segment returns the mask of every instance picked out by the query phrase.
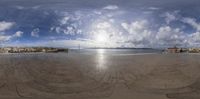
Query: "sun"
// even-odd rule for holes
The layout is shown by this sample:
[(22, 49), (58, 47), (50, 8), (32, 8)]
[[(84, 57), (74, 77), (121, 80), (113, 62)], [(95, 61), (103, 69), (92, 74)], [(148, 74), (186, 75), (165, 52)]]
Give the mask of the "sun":
[(106, 42), (107, 40), (106, 36), (103, 34), (97, 34), (96, 37), (97, 42)]
[(108, 33), (106, 30), (99, 30), (95, 36), (95, 41), (98, 43), (104, 43), (108, 42), (109, 38)]
[(112, 25), (108, 22), (100, 22), (93, 24), (92, 31), (93, 29), (92, 33), (93, 39), (97, 45), (102, 44), (104, 45), (108, 43), (109, 41), (110, 36), (109, 36), (111, 32), (109, 31), (112, 29)]

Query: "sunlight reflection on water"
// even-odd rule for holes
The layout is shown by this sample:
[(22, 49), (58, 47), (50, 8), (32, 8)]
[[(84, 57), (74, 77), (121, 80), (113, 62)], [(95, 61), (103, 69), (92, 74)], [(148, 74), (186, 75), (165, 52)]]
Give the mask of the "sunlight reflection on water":
[(105, 49), (98, 49), (97, 52), (97, 57), (96, 55), (97, 59), (96, 57), (97, 61), (97, 65), (96, 66), (98, 70), (103, 70), (107, 69), (106, 60)]

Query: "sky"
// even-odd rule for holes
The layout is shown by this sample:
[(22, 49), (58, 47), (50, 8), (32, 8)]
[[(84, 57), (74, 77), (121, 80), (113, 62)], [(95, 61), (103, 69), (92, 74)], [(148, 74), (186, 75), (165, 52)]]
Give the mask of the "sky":
[(79, 45), (83, 48), (98, 47), (106, 47), (111, 48), (115, 47), (154, 48), (164, 48), (177, 46), (180, 47), (200, 47), (200, 11), (199, 0), (0, 0), (0, 46), (36, 46), (59, 47), (77, 48)]

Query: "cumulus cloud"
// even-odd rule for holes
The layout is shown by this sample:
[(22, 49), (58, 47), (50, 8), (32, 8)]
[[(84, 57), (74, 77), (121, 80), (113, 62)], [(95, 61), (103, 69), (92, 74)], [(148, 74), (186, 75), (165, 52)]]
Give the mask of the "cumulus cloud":
[(166, 18), (165, 19), (165, 20), (167, 24), (168, 24), (173, 21), (177, 20), (177, 15), (179, 11), (176, 11), (172, 12), (166, 12), (161, 16)]
[(183, 22), (188, 24), (192, 26), (192, 27), (198, 31), (200, 31), (200, 23), (197, 22), (196, 19), (192, 18), (183, 18), (182, 21)]
[(0, 35), (0, 42), (5, 41), (7, 41), (11, 39), (12, 37), (12, 36)]
[(61, 24), (64, 25), (62, 24), (67, 24), (70, 19), (70, 17), (68, 16), (66, 16), (60, 20)]
[(191, 46), (198, 46), (199, 48), (200, 44), (200, 32), (194, 32), (196, 33), (189, 34), (188, 37), (188, 44)]
[[(178, 13), (178, 11), (168, 12), (162, 14), (162, 19), (167, 22), (163, 24), (157, 24), (152, 22), (152, 20), (143, 19), (140, 17), (131, 16), (130, 18), (126, 18), (131, 14), (128, 12), (124, 12), (120, 10), (114, 10), (120, 8), (115, 5), (110, 5), (101, 9), (89, 10), (85, 11), (63, 12), (59, 17), (58, 22), (48, 28), (51, 30), (49, 31), (57, 33), (56, 35), (61, 35), (65, 34), (66, 38), (54, 41), (48, 44), (52, 44), (59, 45), (59, 43), (64, 43), (68, 45), (71, 43), (76, 45), (79, 44), (87, 45), (91, 47), (97, 46), (104, 47), (162, 47), (169, 47), (177, 45), (182, 46), (187, 44), (191, 45), (195, 43), (196, 44), (200, 42), (199, 38), (200, 33), (198, 31), (200, 30), (200, 23), (196, 20), (192, 18), (183, 18), (182, 22), (186, 23), (192, 26), (198, 30), (194, 33), (189, 34), (184, 32), (180, 27), (174, 27), (170, 26), (172, 21), (180, 21)], [(31, 33), (31, 37), (39, 37), (40, 28), (35, 28)], [(0, 39), (7, 40), (11, 39), (12, 36), (3, 35)], [(15, 37), (20, 37), (24, 33), (19, 31), (20, 32), (16, 32)], [(154, 7), (150, 7), (148, 11), (155, 10), (159, 10), (159, 8)], [(98, 42), (97, 39), (102, 38), (100, 37), (104, 37), (101, 39), (105, 39), (105, 41)], [(77, 40), (78, 37), (84, 37), (81, 39), (88, 39), (86, 40)], [(128, 15), (125, 17), (122, 15)], [(130, 21), (134, 19), (136, 21)], [(155, 24), (157, 25), (155, 29)], [(8, 30), (4, 28), (3, 30)], [(160, 12), (158, 15), (161, 15)]]
[(0, 24), (0, 42), (8, 41), (15, 38), (21, 37), (23, 33), (22, 31), (18, 31), (14, 34), (8, 35), (7, 36), (5, 31), (11, 29), (14, 25), (16, 23), (12, 22), (1, 21)]
[(12, 22), (1, 21), (0, 24), (0, 32), (10, 29), (13, 25), (14, 27), (14, 24), (16, 23)]
[(21, 37), (23, 34), (23, 32), (22, 31), (18, 31), (14, 34), (10, 35), (0, 35), (0, 42), (3, 42), (12, 40), (12, 39)]
[(102, 23), (98, 23), (96, 26), (96, 28), (103, 29), (110, 28), (111, 26), (111, 24), (107, 22), (100, 22)]
[[(91, 10), (84, 11), (80, 11), (68, 12), (62, 13), (62, 17), (59, 19), (59, 23), (54, 26), (53, 25), (50, 29), (51, 32), (54, 32), (60, 34), (64, 33), (64, 34), (73, 36), (80, 35), (89, 35), (87, 34), (91, 33), (90, 28), (93, 23), (97, 24), (95, 26), (99, 28), (107, 28), (109, 24), (107, 24), (109, 22), (113, 24), (115, 23), (115, 19), (113, 17), (117, 16), (123, 13), (123, 11), (114, 11), (116, 12), (109, 11), (105, 11), (105, 9), (109, 10), (118, 8), (118, 7), (114, 5), (110, 5), (100, 9)], [(107, 20), (107, 23), (106, 22)]]
[(77, 11), (77, 12), (72, 13), (74, 14), (69, 13), (71, 14), (67, 13), (64, 13), (64, 16), (60, 18), (58, 23), (57, 25), (50, 28), (50, 31), (52, 32), (56, 31), (55, 32), (59, 34), (63, 33), (67, 35), (75, 35), (80, 34), (82, 33), (82, 29), (81, 24), (82, 26), (82, 19), (83, 21), (82, 17), (86, 17), (82, 12)]
[[(75, 36), (75, 37), (80, 34), (91, 40), (83, 41), (88, 43), (95, 42), (96, 46), (105, 47), (171, 47), (176, 45), (179, 46), (191, 45), (195, 43), (196, 45), (199, 41), (198, 36), (199, 35), (198, 31), (194, 33), (189, 34), (189, 33), (184, 32), (183, 28), (179, 27), (174, 27), (170, 26), (172, 21), (181, 21), (185, 23), (189, 24), (195, 28), (195, 29), (200, 30), (200, 26), (198, 22), (194, 19), (190, 18), (184, 18), (181, 20), (182, 17), (179, 15), (179, 11), (165, 12), (161, 17), (167, 22), (159, 27), (159, 23), (156, 27), (151, 27), (156, 24), (152, 24), (152, 22), (151, 22), (145, 19), (135, 20), (135, 21), (116, 19), (114, 18), (117, 16), (124, 15), (122, 14), (116, 14), (116, 15), (112, 12), (106, 12), (106, 14), (103, 10), (107, 9), (111, 9), (111, 7), (103, 8), (105, 9), (98, 10), (97, 14), (97, 10), (93, 11), (88, 16), (84, 16), (85, 12), (79, 12), (71, 14), (67, 13), (66, 15), (61, 18), (59, 26), (55, 26), (51, 28), (51, 31), (55, 31), (57, 33), (63, 33), (67, 35)], [(102, 41), (105, 43), (96, 42), (97, 39), (99, 35), (108, 40), (106, 41)], [(158, 9), (152, 7), (151, 10), (156, 10)], [(86, 20), (88, 21), (83, 21)]]
[(31, 33), (31, 36), (34, 37), (39, 37), (39, 32), (40, 32), (39, 28), (34, 29)]
[(148, 21), (144, 20), (140, 21), (138, 21), (132, 22), (128, 24), (129, 23), (122, 23), (121, 26), (126, 30), (128, 34), (126, 34), (124, 38), (124, 42), (130, 44), (135, 47), (142, 47), (151, 45), (152, 37), (152, 33), (149, 28)]
[[(148, 21), (144, 20), (140, 21), (136, 21), (129, 23), (122, 23), (121, 26), (126, 30), (128, 34), (126, 34), (123, 38), (123, 45), (125, 45), (133, 47), (165, 47), (180, 46), (184, 46), (190, 43), (189, 42), (189, 40), (191, 45), (193, 41), (194, 43), (194, 36), (188, 35), (190, 34), (185, 33), (179, 28), (173, 28), (169, 26), (162, 26), (157, 29), (159, 30), (152, 29), (150, 28), (150, 24)], [(197, 33), (195, 34), (196, 37), (196, 41), (200, 40), (200, 39), (197, 38), (200, 37), (200, 36), (199, 34)], [(199, 35), (199, 36), (196, 36), (196, 35)]]
[(23, 32), (21, 31), (17, 31), (14, 36), (17, 37), (21, 37), (23, 34)]
[(160, 27), (156, 35), (156, 40), (157, 44), (159, 44), (161, 46), (177, 46), (175, 45), (183, 46), (186, 42), (185, 43), (186, 37), (186, 35), (178, 28), (174, 28), (176, 29), (169, 27), (171, 26), (162, 26), (164, 27)]
[(115, 10), (120, 8), (116, 5), (109, 5), (105, 7), (102, 9), (109, 10)]
[(147, 21), (145, 20), (141, 20), (143, 21), (136, 21), (129, 24), (127, 23), (122, 23), (121, 26), (127, 31), (132, 34), (136, 34), (136, 33), (144, 30), (147, 26)]

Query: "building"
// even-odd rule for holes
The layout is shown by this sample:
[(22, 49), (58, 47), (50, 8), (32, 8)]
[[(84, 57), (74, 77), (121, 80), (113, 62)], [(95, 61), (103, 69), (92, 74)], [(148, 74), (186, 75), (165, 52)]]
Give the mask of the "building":
[(181, 51), (181, 49), (180, 49), (175, 46), (176, 47), (170, 48), (168, 48), (167, 51), (169, 53), (180, 53)]
[(189, 51), (189, 53), (200, 53), (200, 48), (190, 48)]
[(46, 52), (50, 53), (61, 52), (68, 52), (68, 49), (60, 48), (52, 48), (48, 47), (50, 48), (46, 47), (7, 47), (5, 48), (0, 48), (0, 53), (26, 53), (41, 52)]

